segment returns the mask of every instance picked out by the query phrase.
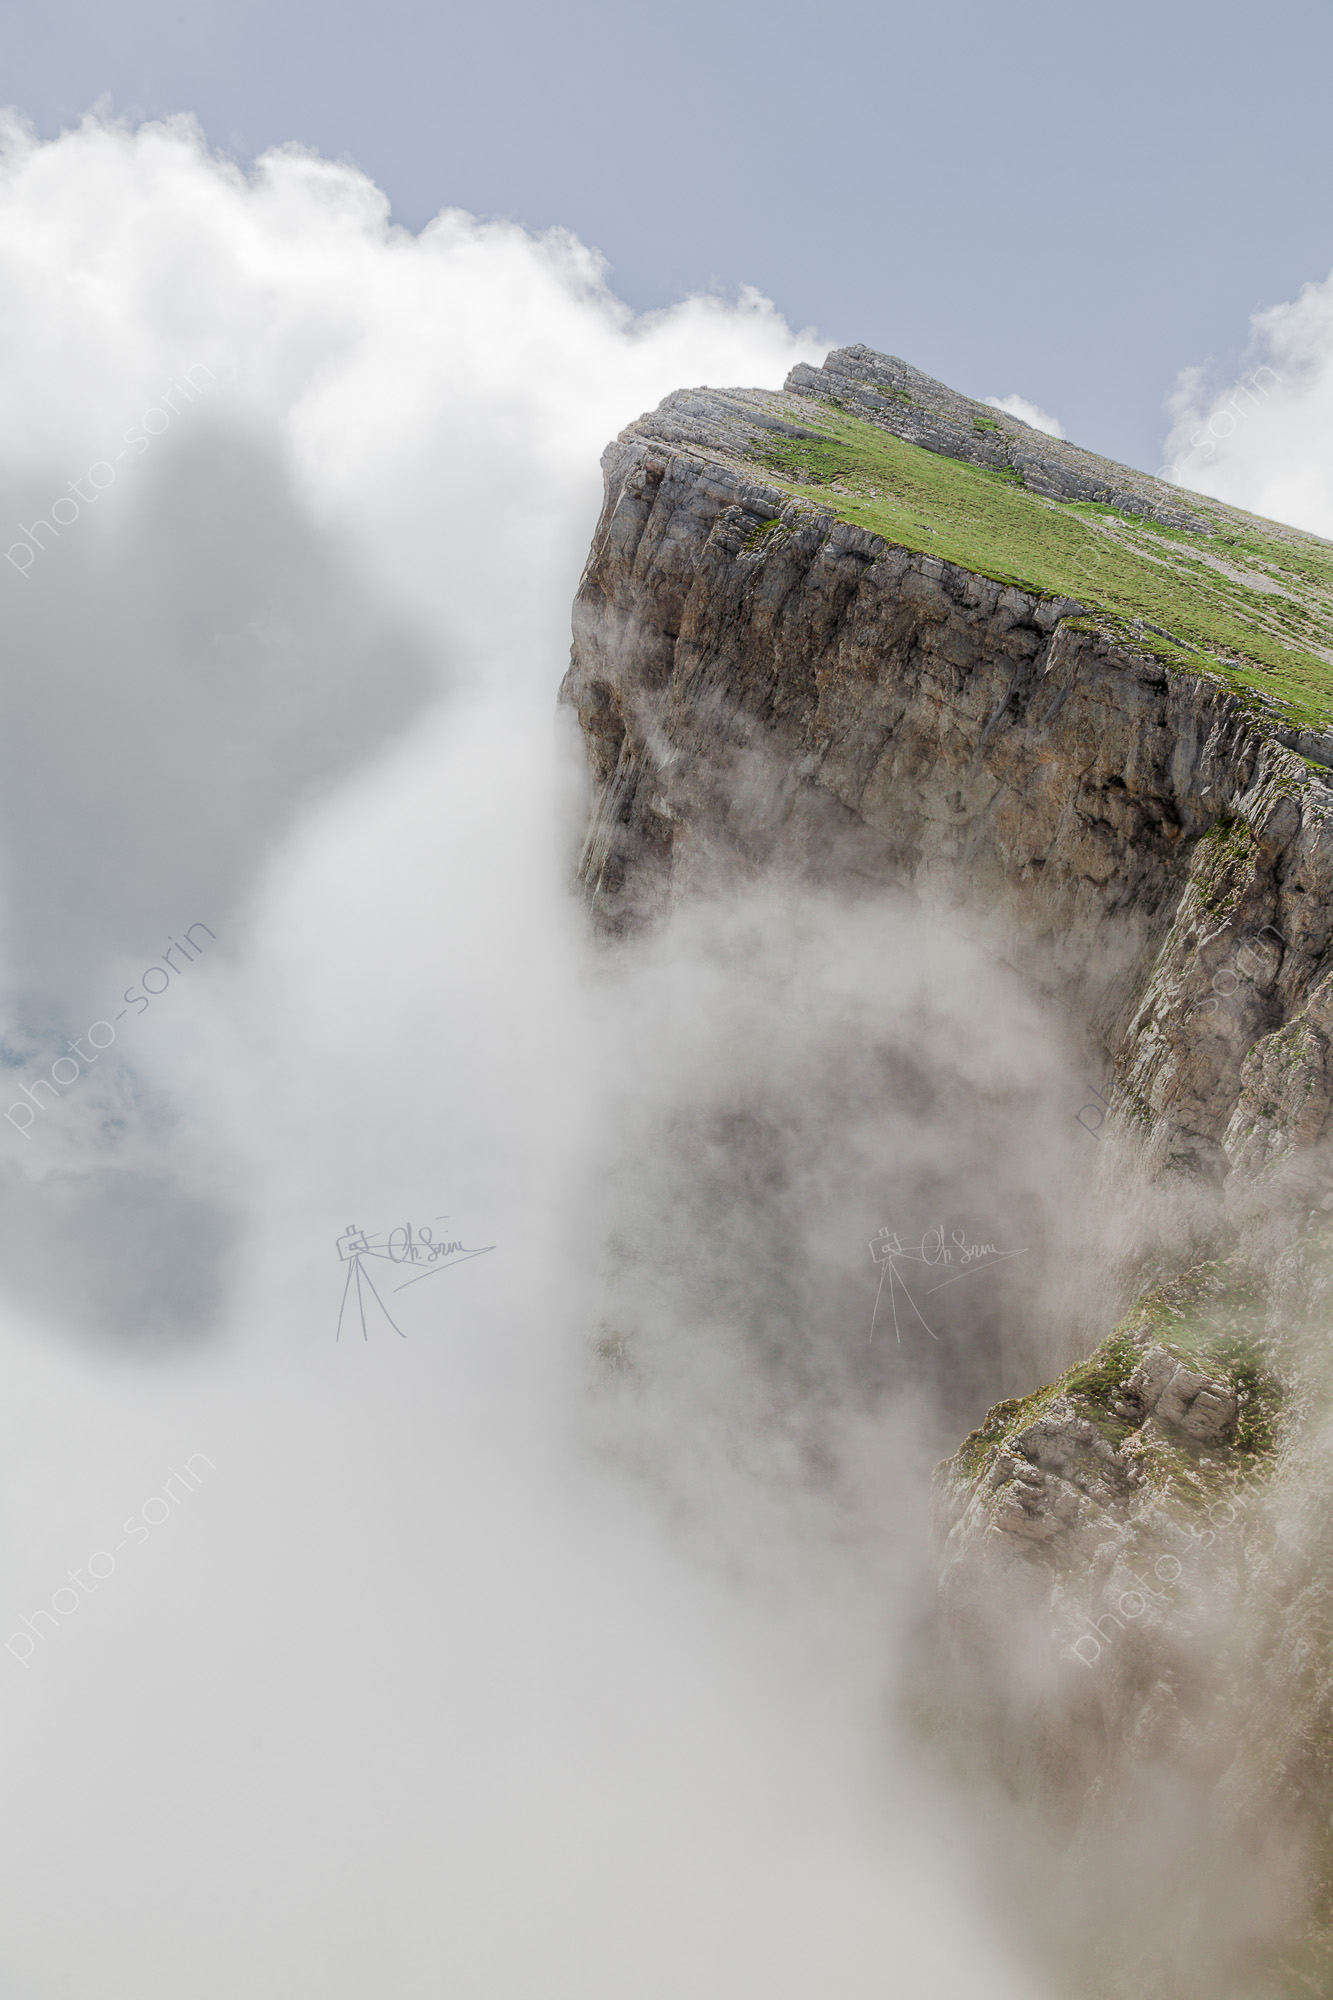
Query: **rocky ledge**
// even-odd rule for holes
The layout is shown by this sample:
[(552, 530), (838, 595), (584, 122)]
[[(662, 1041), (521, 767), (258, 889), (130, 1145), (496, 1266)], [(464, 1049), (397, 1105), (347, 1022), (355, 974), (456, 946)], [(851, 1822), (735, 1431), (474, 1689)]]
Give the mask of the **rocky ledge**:
[[(1124, 1594), (1144, 1585), (1143, 1566), (1159, 1580), (1148, 1597), (1161, 1599), (1161, 1584), (1178, 1582), (1181, 1558), (1208, 1528), (1208, 1546), (1219, 1540), (1219, 1507), (1228, 1527), (1269, 1475), (1287, 1399), (1265, 1323), (1265, 1289), (1241, 1266), (1223, 1263), (1203, 1266), (1141, 1298), (1091, 1357), (1030, 1396), (1000, 1403), (935, 1475), (936, 1522), (946, 1599), (973, 1574), (982, 1543), (1044, 1581), (1049, 1593), (1053, 1635), (1074, 1660), (1101, 1651), (1092, 1637), (1104, 1612), (1124, 1630)], [(1136, 1619), (1149, 1608), (1142, 1595), (1127, 1615)]]

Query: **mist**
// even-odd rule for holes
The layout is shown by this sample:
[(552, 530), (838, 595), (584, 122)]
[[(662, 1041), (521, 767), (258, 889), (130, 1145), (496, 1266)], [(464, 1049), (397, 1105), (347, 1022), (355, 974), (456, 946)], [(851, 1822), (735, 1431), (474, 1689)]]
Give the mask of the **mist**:
[[(640, 955), (597, 948), (569, 885), (583, 802), (580, 746), (555, 704), (607, 438), (682, 382), (777, 384), (822, 349), (753, 293), (632, 317), (582, 244), (445, 212), (417, 238), (390, 226), (383, 196), (354, 171), (289, 149), (240, 175), (184, 121), (132, 131), (93, 120), (51, 145), (6, 128), (0, 227), (5, 454), (3, 898), (6, 1103), (33, 1109), (4, 1123), (2, 1580), (7, 1599), (3, 1986), (16, 1996), (327, 1993), (759, 1996), (1039, 1990), (987, 1909), (953, 1798), (933, 1782), (892, 1694), (921, 1596), (925, 1467), (1005, 1381), (1006, 1337), (1054, 1167), (1024, 1168), (1003, 1195), (971, 1157), (1006, 1118), (1015, 1151), (1078, 1165), (1077, 1056), (977, 949), (914, 914), (824, 907), (704, 912)], [(1002, 1238), (1016, 1273), (934, 1301), (930, 1329), (876, 1326), (871, 1234), (940, 1228)], [(448, 1270), (366, 1258), (375, 1303), (344, 1314), (349, 1229), (381, 1243), (408, 1226), (480, 1252)], [(898, 1122), (845, 1115), (871, 1077)]]

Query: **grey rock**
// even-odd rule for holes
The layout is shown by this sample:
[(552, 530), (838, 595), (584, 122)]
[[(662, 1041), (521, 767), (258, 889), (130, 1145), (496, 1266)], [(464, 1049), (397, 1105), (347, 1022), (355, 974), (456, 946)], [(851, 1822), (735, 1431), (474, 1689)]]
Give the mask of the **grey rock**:
[(1183, 1431), (1199, 1443), (1223, 1439), (1236, 1420), (1238, 1399), (1229, 1387), (1193, 1370), (1156, 1345), (1150, 1348), (1129, 1380), (1130, 1397), (1159, 1422)]
[(605, 453), (606, 500), (575, 607), (573, 660), (563, 691), (583, 725), (593, 779), (592, 812), (579, 868), (601, 926), (633, 931), (693, 891), (776, 871), (861, 891), (902, 887), (961, 911), (979, 935), (1089, 1026), (1115, 1072), (1106, 1138), (1130, 1115), (1155, 1168), (1188, 1170), (1217, 1182), (1253, 1176), (1322, 1136), (1329, 1106), (1325, 1032), (1310, 1014), (1291, 1045), (1269, 1041), (1301, 1018), (1333, 950), (1333, 801), (1261, 711), (1208, 675), (1174, 670), (1085, 618), (1071, 599), (1047, 599), (881, 539), (767, 483), (731, 452), (801, 401), (769, 392), (689, 391), (633, 427)]
[(784, 385), (788, 395), (834, 404), (929, 450), (991, 468), (1014, 470), (1031, 490), (1054, 500), (1096, 502), (1173, 527), (1211, 534), (1210, 524), (1183, 503), (1177, 487), (1141, 474), (1127, 487), (1126, 469), (1067, 442), (1053, 439), (1009, 414), (962, 395), (897, 358), (859, 345), (830, 352), (821, 369), (798, 363)]

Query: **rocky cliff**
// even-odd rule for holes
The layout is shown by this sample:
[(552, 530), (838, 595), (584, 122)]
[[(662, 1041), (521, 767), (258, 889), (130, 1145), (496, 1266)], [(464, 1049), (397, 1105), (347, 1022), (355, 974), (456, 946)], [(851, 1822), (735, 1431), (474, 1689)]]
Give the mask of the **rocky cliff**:
[(855, 348), (793, 373), (783, 393), (682, 391), (625, 431), (604, 457), (607, 496), (575, 607), (573, 660), (565, 685), (589, 746), (594, 802), (581, 868), (599, 923), (620, 932), (642, 924), (692, 890), (776, 869), (841, 886), (907, 885), (949, 905), (1095, 1032), (1118, 1115), (1147, 1133), (1156, 1156), (1217, 1178), (1274, 1171), (1321, 1136), (1333, 1096), (1327, 1061), (1333, 1004), (1333, 736), (1333, 546), (1117, 467), (947, 391), (900, 363)]
[(606, 499), (575, 606), (573, 661), (564, 687), (588, 744), (592, 809), (579, 869), (599, 926), (622, 937), (652, 924), (683, 899), (779, 875), (855, 897), (905, 891), (937, 906), (1069, 1013), (1101, 1056), (1109, 1148), (1144, 1185), (1180, 1179), (1217, 1195), (1221, 1231), (1141, 1298), (1075, 1370), (995, 1409), (936, 1477), (944, 1629), (967, 1707), (1012, 1786), (1058, 1810), (1102, 1808), (1154, 1759), (1178, 1778), (1191, 1837), (1239, 1827), (1270, 1786), (1305, 1888), (1327, 1909), (1333, 1685), (1323, 1668), (1332, 1599), (1322, 1531), (1333, 1483), (1321, 1469), (1333, 1135), (1333, 546), (1102, 460), (955, 393), (894, 358), (851, 347), (792, 373), (783, 392), (683, 390), (631, 425), (605, 453)]

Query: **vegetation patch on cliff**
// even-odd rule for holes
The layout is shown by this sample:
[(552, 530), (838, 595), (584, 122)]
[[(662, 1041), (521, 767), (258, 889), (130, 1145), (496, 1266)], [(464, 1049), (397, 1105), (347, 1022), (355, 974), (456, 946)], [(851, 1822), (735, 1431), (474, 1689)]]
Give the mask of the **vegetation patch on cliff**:
[[(1092, 1355), (1028, 1396), (999, 1403), (938, 1472), (944, 1478), (971, 1483), (980, 1478), (1001, 1451), (1058, 1407), (1091, 1425), (1112, 1452), (1131, 1460), (1154, 1492), (1193, 1509), (1264, 1473), (1275, 1450), (1282, 1395), (1263, 1332), (1263, 1292), (1243, 1266), (1228, 1260), (1205, 1264), (1142, 1296)], [(1190, 1370), (1226, 1386), (1236, 1400), (1235, 1424), (1225, 1444), (1201, 1443), (1172, 1426), (1145, 1422), (1130, 1384), (1149, 1350), (1162, 1351)]]
[(1218, 676), (1229, 685), (1268, 697), (1296, 727), (1333, 727), (1333, 545), (1191, 495), (1191, 503), (1213, 531), (1197, 534), (1099, 504), (1058, 502), (1030, 491), (1015, 472), (978, 466), (907, 442), (881, 426), (812, 403), (809, 421), (819, 437), (767, 436), (755, 459), (789, 488), (891, 541), (1036, 593), (1070, 598), (1130, 628), (1135, 644), (1177, 668)]

